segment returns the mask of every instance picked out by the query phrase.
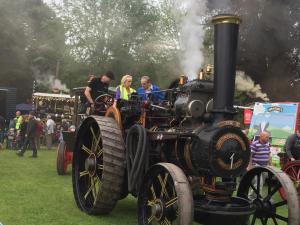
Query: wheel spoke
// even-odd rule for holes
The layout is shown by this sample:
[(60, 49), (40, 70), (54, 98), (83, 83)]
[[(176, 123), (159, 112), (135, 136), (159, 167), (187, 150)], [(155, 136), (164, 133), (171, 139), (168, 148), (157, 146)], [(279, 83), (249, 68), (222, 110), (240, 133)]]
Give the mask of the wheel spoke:
[[(89, 188), (84, 196), (85, 199), (87, 199), (88, 195), (92, 192), (93, 188), (93, 184), (94, 185), (92, 181), (91, 184)], [(90, 181), (92, 180), (91, 178)]]
[(164, 220), (160, 222), (160, 225), (171, 225), (171, 222), (166, 218), (164, 218)]
[(287, 200), (285, 200), (274, 204), (273, 207), (278, 208), (276, 207), (280, 207), (287, 204)]
[(291, 167), (292, 172), (294, 176), (293, 177), (297, 178), (297, 174), (294, 168), (295, 167)]
[(97, 140), (96, 136), (94, 132), (94, 130), (91, 126), (90, 129), (90, 130), (92, 134), (92, 139), (91, 150), (93, 151), (95, 148), (96, 144), (96, 140)]
[(153, 200), (157, 199), (156, 195), (153, 184), (150, 189), (151, 189), (151, 193), (152, 193)]
[(96, 157), (99, 158), (101, 157), (103, 153), (103, 149), (100, 148), (100, 145), (99, 148), (101, 149), (98, 149), (98, 153), (97, 153)]
[(178, 199), (178, 197), (176, 197), (172, 199), (166, 203), (166, 208), (168, 208), (176, 203)]
[(277, 214), (274, 214), (274, 217), (278, 219), (283, 221), (288, 222), (288, 218), (282, 216)]
[(278, 225), (276, 218), (273, 216), (271, 217), (274, 223), (274, 225)]
[(99, 186), (98, 191), (95, 185), (95, 196), (93, 204), (95, 206), (99, 197), (99, 195), (101, 192), (100, 193), (101, 185), (101, 181), (97, 175), (95, 178), (96, 180), (95, 184), (98, 183), (99, 183)]
[(93, 128), (91, 126), (90, 128), (93, 138), (92, 141), (92, 149), (95, 149), (95, 151), (98, 150), (99, 146), (99, 143), (101, 139), (101, 135), (99, 135), (98, 139), (95, 133)]
[(260, 180), (261, 174), (258, 174), (257, 177), (257, 195), (260, 196), (261, 196), (260, 193)]
[[(268, 174), (268, 178), (270, 184), (271, 181), (273, 176), (273, 174), (269, 172)], [(268, 193), (267, 191), (268, 195), (271, 191), (271, 185), (269, 184), (267, 184), (268, 186)]]
[(150, 200), (149, 199), (147, 205), (150, 206), (150, 207), (155, 205), (155, 202)]
[(297, 180), (297, 178), (293, 176), (291, 176), (293, 175), (288, 173), (290, 179), (294, 182), (298, 181)]
[(164, 181), (161, 176), (162, 175), (158, 175), (158, 179), (161, 185), (161, 191), (160, 196), (161, 198), (165, 195), (168, 199), (169, 197), (166, 187), (168, 176), (170, 174), (166, 173), (164, 179)]
[(92, 152), (89, 148), (84, 145), (82, 145), (82, 150), (86, 152), (87, 154), (91, 155), (92, 153)]
[(262, 225), (266, 225), (266, 220), (263, 219), (265, 218), (260, 218)]
[(156, 216), (152, 215), (150, 215), (152, 216), (148, 218), (148, 224), (150, 224), (154, 218)]
[(97, 138), (93, 128), (91, 127), (90, 126), (90, 130), (92, 134), (93, 140), (93, 141), (97, 140)]
[(255, 225), (256, 218), (257, 218), (255, 214), (254, 213), (251, 223), (251, 225)]
[(89, 172), (85, 170), (85, 171), (80, 172), (80, 177), (81, 177), (85, 176), (89, 174)]
[(269, 224), (268, 223), (268, 221), (269, 217), (266, 217), (265, 220), (265, 225)]
[(251, 182), (250, 186), (253, 190), (255, 193), (257, 197), (255, 198), (262, 198), (262, 197), (259, 193), (257, 189), (256, 189), (252, 183)]
[(92, 194), (94, 198), (95, 201), (96, 195), (95, 189), (96, 191), (95, 186), (95, 182), (93, 177), (91, 177), (91, 182), (92, 186), (91, 184), (92, 190)]
[(268, 194), (268, 195), (265, 200), (265, 201), (269, 201), (274, 194), (278, 191), (281, 186), (281, 184), (279, 183), (277, 183), (274, 189), (269, 193)]

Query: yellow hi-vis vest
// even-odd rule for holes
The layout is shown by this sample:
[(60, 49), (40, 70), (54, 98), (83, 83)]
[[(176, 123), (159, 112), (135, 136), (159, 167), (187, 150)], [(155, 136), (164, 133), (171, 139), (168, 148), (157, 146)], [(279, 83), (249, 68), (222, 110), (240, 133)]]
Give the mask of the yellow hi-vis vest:
[(129, 94), (126, 88), (122, 85), (119, 86), (120, 92), (120, 99), (127, 100), (129, 100), (130, 93), (131, 95), (133, 92), (136, 92), (136, 90), (132, 88), (130, 88), (130, 92)]
[(23, 119), (21, 115), (17, 118), (16, 124), (15, 127), (18, 131), (20, 129), (20, 125), (21, 125)]

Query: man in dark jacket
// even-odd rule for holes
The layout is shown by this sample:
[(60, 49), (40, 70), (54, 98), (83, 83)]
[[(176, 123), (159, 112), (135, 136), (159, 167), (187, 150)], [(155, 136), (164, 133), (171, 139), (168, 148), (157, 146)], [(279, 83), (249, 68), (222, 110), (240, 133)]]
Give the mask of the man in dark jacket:
[(26, 139), (25, 143), (22, 148), (22, 149), (17, 152), (17, 155), (21, 156), (25, 153), (27, 145), (29, 144), (29, 145), (33, 151), (33, 153), (32, 157), (35, 158), (37, 157), (37, 150), (35, 141), (36, 139), (36, 132), (37, 122), (34, 117), (34, 112), (30, 112), (28, 117), (28, 121), (26, 135)]
[(114, 80), (114, 76), (113, 72), (109, 71), (107, 72), (98, 78), (91, 79), (86, 88), (84, 93), (86, 97), (88, 103), (90, 104), (91, 108), (94, 108), (94, 100), (99, 96), (103, 94), (108, 93), (109, 83), (110, 85), (111, 80)]
[(296, 134), (292, 134), (287, 140), (285, 145), (285, 149), (288, 156), (291, 161), (294, 161), (296, 159), (300, 159), (300, 130), (297, 130)]

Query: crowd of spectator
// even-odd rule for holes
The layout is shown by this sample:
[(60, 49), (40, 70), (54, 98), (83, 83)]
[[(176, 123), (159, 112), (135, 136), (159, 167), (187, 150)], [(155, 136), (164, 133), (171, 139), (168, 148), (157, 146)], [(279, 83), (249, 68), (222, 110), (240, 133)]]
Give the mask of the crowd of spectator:
[[(31, 118), (28, 114), (23, 114), (18, 110), (14, 119), (6, 120), (0, 115), (0, 149), (16, 150), (20, 150), (25, 149), (29, 147), (28, 139), (28, 124)], [(41, 116), (33, 114), (32, 118), (34, 121), (34, 128), (30, 129), (35, 131), (29, 135), (33, 136), (36, 149), (39, 150), (43, 144), (48, 150), (52, 149), (53, 145), (57, 144), (61, 136), (61, 130), (68, 130), (70, 124), (66, 120), (62, 120), (59, 124), (55, 123), (50, 114), (43, 118)]]

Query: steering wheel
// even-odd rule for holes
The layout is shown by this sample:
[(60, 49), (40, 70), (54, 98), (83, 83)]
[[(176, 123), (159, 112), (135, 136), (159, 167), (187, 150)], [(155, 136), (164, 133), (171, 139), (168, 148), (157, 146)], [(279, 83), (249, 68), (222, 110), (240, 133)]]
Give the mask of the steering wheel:
[(108, 108), (113, 105), (114, 101), (113, 97), (111, 95), (107, 94), (104, 94), (99, 96), (95, 99), (94, 104), (95, 104), (94, 113), (105, 113)]

